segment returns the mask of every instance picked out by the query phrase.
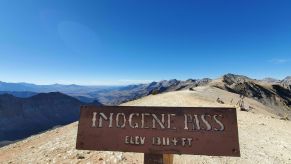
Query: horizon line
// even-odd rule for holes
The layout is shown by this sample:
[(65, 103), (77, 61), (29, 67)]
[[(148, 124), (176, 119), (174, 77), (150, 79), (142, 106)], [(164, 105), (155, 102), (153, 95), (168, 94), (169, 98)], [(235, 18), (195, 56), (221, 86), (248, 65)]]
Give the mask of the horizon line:
[[(59, 82), (45, 83), (33, 82), (29, 82), (19, 81), (21, 82), (13, 81), (4, 81), (0, 80), (0, 84), (1, 82), (6, 83), (23, 84), (42, 85), (67, 85), (65, 86), (72, 85), (82, 86), (95, 87), (102, 87), (117, 86), (115, 87), (121, 86), (134, 85), (143, 84), (147, 84), (153, 82), (158, 82), (166, 80), (164, 79), (160, 80), (124, 80), (108, 81), (103, 83), (99, 83), (98, 85), (98, 82), (94, 84), (92, 83), (86, 83), (88, 84), (81, 83)], [(236, 75), (245, 76), (252, 79), (257, 80), (262, 80), (267, 78), (271, 78), (277, 80), (283, 80), (284, 78), (281, 79), (275, 78), (269, 76), (262, 78), (254, 78), (247, 75), (238, 74), (232, 73), (227, 73), (220, 76), (213, 78), (214, 77), (195, 78), (189, 78), (183, 79), (171, 78), (167, 79), (167, 81), (171, 80), (175, 80), (184, 81), (192, 79), (193, 80), (199, 80), (207, 78), (211, 79), (211, 80), (220, 78), (225, 75), (230, 74)], [(290, 77), (289, 76), (288, 74), (285, 78)], [(120, 82), (118, 83), (113, 83), (115, 82)], [(101, 79), (100, 81), (102, 81)]]

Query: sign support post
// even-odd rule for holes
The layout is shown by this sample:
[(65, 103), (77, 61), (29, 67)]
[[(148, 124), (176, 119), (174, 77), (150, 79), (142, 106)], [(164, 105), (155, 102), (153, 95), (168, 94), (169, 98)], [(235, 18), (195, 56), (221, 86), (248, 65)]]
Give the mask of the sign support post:
[(144, 164), (173, 164), (173, 154), (158, 154), (144, 153)]
[(164, 164), (163, 161), (163, 154), (156, 154), (144, 153), (144, 164)]
[(173, 159), (174, 155), (172, 154), (163, 154), (163, 160), (164, 164), (173, 164)]

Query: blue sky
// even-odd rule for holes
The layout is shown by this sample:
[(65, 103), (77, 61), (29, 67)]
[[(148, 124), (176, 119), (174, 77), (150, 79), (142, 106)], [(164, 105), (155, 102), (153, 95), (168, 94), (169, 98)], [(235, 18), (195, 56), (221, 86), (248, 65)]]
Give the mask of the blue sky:
[(136, 1), (119, 0), (113, 1), (108, 0), (90, 1), (56, 0), (0, 0), (0, 81), (17, 82), (30, 82), (40, 84), (49, 84), (53, 83), (98, 85), (103, 84), (107, 85), (146, 82), (154, 80), (200, 78), (206, 77), (215, 78), (227, 73), (243, 74), (254, 78), (273, 77), (281, 79), (291, 74), (291, 1), (246, 0), (238, 1), (197, 0), (189, 1), (158, 0)]

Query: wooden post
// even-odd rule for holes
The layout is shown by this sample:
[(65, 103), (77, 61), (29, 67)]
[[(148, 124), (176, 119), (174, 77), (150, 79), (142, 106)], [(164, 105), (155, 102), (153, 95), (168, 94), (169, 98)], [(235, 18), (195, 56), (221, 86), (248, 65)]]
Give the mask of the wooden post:
[(149, 154), (145, 153), (144, 156), (144, 164), (163, 164), (163, 154)]
[(144, 156), (144, 164), (173, 164), (173, 154), (149, 154), (145, 153)]
[(173, 164), (173, 160), (174, 156), (173, 154), (163, 154), (163, 160), (164, 164)]

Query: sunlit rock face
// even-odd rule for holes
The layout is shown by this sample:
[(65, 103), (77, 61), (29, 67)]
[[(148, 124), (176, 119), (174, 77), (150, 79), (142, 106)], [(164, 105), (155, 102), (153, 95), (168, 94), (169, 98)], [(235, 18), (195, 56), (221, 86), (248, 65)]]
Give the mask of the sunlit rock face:
[(280, 83), (282, 86), (288, 88), (290, 91), (291, 87), (291, 76), (287, 76), (287, 77), (283, 79)]

